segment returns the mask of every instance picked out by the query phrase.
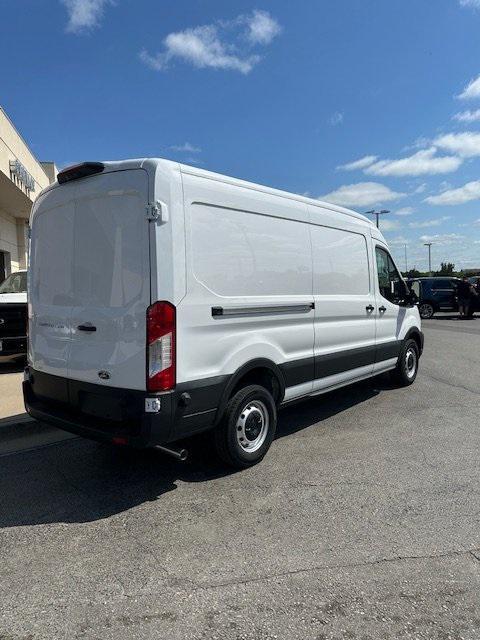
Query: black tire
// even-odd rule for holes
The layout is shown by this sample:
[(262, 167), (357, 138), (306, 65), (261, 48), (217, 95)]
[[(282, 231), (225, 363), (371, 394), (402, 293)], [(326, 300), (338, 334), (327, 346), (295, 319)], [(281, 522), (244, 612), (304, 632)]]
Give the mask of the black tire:
[(435, 312), (435, 310), (432, 304), (428, 302), (424, 302), (419, 304), (419, 312), (422, 319), (428, 319), (432, 318)]
[[(229, 400), (221, 420), (214, 432), (214, 444), (218, 455), (228, 466), (238, 469), (243, 469), (254, 465), (262, 460), (274, 439), (277, 421), (277, 414), (274, 400), (270, 393), (263, 387), (258, 385), (249, 385), (236, 392)], [(252, 450), (248, 450), (248, 445), (252, 445)], [(259, 429), (258, 437), (253, 438)], [(239, 443), (243, 438), (243, 446)]]
[(396, 368), (391, 373), (391, 377), (395, 383), (401, 386), (410, 386), (415, 380), (418, 372), (419, 356), (419, 350), (416, 341), (412, 339), (407, 339), (403, 345), (398, 360)]

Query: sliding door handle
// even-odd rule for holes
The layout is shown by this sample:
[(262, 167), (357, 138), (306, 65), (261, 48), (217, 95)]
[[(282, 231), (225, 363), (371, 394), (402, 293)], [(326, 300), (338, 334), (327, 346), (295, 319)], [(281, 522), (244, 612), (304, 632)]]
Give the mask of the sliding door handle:
[(370, 313), (374, 311), (374, 306), (370, 304), (367, 307), (366, 305), (366, 310), (369, 314)]
[(96, 327), (90, 324), (80, 324), (82, 325), (78, 325), (77, 328), (79, 331), (90, 332), (94, 332), (97, 330)]

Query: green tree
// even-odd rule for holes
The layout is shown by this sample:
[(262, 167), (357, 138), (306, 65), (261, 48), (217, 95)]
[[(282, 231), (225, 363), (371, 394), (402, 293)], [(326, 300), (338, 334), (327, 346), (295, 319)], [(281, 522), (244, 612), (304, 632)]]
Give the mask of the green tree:
[(450, 276), (454, 275), (455, 267), (454, 263), (448, 262), (442, 262), (441, 265), (440, 270), (436, 272), (436, 275), (443, 276)]

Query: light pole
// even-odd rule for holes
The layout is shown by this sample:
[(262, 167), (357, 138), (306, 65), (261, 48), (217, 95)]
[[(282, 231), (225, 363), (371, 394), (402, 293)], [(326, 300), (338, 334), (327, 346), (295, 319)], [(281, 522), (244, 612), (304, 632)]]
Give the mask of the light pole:
[(407, 245), (405, 242), (404, 246), (405, 254), (405, 272), (408, 273), (408, 268), (407, 251)]
[(423, 243), (425, 244), (423, 245), (428, 247), (429, 265), (429, 273), (430, 277), (432, 275), (431, 260), (431, 247), (433, 243), (431, 242), (427, 242), (429, 243)]
[(375, 215), (376, 217), (376, 227), (379, 228), (379, 216), (382, 214), (387, 214), (391, 212), (388, 210), (379, 210), (381, 211), (372, 210), (370, 211), (366, 212), (365, 216), (366, 215)]

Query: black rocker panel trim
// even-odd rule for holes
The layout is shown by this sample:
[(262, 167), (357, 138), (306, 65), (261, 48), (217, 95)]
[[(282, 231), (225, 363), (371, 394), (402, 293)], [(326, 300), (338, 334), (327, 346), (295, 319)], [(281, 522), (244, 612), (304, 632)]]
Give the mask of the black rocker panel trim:
[[(277, 378), (281, 388), (280, 402), (286, 388), (398, 356), (403, 341), (392, 341), (382, 345), (350, 350), (315, 358), (311, 357), (290, 362), (278, 366), (268, 360), (260, 359), (248, 363), (234, 374), (181, 383), (171, 392), (152, 394), (145, 391), (122, 389), (68, 379), (27, 368), (28, 375), (23, 385), (26, 408), (32, 416), (63, 429), (98, 440), (110, 440), (115, 437), (127, 437), (132, 445), (141, 447), (170, 442), (212, 428), (220, 416), (233, 388), (244, 375), (255, 368), (269, 368)], [(145, 398), (154, 396), (161, 398), (161, 411), (157, 414), (146, 414), (144, 410)]]

